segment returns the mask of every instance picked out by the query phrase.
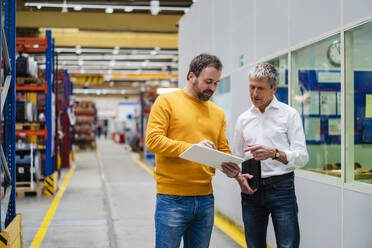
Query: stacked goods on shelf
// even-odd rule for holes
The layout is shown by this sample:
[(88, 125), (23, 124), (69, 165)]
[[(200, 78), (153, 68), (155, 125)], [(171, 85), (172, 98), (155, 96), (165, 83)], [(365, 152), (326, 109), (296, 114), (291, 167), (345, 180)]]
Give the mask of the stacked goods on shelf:
[[(46, 134), (45, 123), (45, 102), (43, 103), (45, 96), (45, 92), (46, 84), (45, 80), (39, 78), (35, 78), (28, 74), (16, 78), (16, 140), (17, 138), (15, 159), (16, 161), (16, 171), (17, 191), (19, 187), (22, 192), (38, 192), (37, 195), (41, 192), (42, 184), (41, 182), (44, 177), (45, 155), (45, 138)], [(22, 67), (17, 64), (17, 68)]]
[[(52, 121), (53, 106), (51, 104), (53, 97), (53, 90), (51, 86), (53, 85), (54, 63), (54, 51), (51, 33), (48, 29), (45, 38), (16, 38), (16, 46), (17, 56), (15, 60), (16, 76), (15, 80), (16, 100), (15, 137), (16, 135), (15, 154), (15, 171), (16, 191), (17, 195), (27, 193), (37, 193), (39, 196), (44, 184), (39, 182), (53, 173), (55, 169), (54, 166), (52, 149), (53, 145), (51, 131), (53, 130)], [(33, 56), (45, 55), (45, 67), (42, 73), (38, 68)]]
[(82, 101), (74, 103), (74, 113), (76, 120), (74, 127), (74, 144), (80, 149), (85, 149), (89, 148), (94, 149), (96, 145), (95, 142), (95, 135), (96, 131), (95, 130), (97, 118), (96, 115), (96, 110), (95, 103), (91, 101)]
[(27, 83), (32, 83), (43, 84), (42, 80), (38, 78), (38, 67), (37, 63), (34, 59), (34, 58), (25, 53), (20, 52), (17, 56), (16, 59), (16, 84), (19, 85), (23, 85), (24, 83), (29, 84)]

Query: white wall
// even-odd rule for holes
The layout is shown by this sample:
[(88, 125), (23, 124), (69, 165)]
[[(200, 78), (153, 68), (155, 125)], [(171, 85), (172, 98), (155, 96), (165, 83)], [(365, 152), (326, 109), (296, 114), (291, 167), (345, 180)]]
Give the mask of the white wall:
[[(292, 49), (303, 45), (340, 30), (345, 27), (372, 16), (372, 0), (366, 0), (262, 0), (201, 0), (196, 2), (187, 14), (180, 20), (179, 39), (179, 59), (180, 88), (186, 84), (186, 75), (191, 59), (201, 52), (210, 52), (220, 57), (224, 65), (223, 76), (231, 75), (231, 84), (232, 104), (230, 125), (234, 126), (237, 116), (250, 106), (248, 91), (248, 67), (239, 67), (239, 57), (243, 54), (246, 65), (278, 56)], [(318, 180), (298, 172), (302, 176), (296, 176), (296, 190), (298, 199), (301, 234), (301, 247), (353, 247), (364, 248), (371, 247), (372, 237), (369, 233), (372, 228), (372, 216), (369, 212), (372, 207), (372, 196), (368, 193), (360, 193), (350, 190), (345, 190), (340, 180), (336, 184)], [(216, 208), (241, 224), (240, 192), (236, 183), (217, 172), (213, 183), (215, 192)], [(268, 231), (268, 241), (271, 245), (275, 245), (275, 238), (271, 226)]]
[(78, 100), (86, 100), (93, 101), (96, 105), (97, 111), (97, 115), (99, 119), (103, 119), (112, 118), (112, 117), (117, 115), (118, 111), (118, 107), (121, 101), (122, 102), (134, 102), (138, 101), (138, 98), (131, 99), (127, 99), (116, 97), (110, 97), (112, 98), (107, 97), (103, 98), (93, 97), (79, 97)]

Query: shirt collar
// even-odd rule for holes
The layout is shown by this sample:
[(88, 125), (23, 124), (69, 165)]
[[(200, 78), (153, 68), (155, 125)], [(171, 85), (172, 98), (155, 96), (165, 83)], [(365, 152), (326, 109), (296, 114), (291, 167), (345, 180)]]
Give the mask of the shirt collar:
[[(274, 95), (272, 100), (268, 106), (266, 107), (265, 112), (269, 109), (273, 108), (275, 109), (279, 109), (279, 102), (275, 96), (276, 95)], [(251, 112), (256, 111), (260, 112), (261, 111), (252, 104), (251, 108), (249, 109)]]

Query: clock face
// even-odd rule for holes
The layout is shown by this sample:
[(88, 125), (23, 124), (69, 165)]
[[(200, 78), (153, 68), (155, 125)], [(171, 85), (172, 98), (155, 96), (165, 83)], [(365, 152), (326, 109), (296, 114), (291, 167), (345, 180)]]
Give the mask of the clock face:
[(328, 47), (327, 54), (328, 59), (331, 64), (335, 66), (340, 66), (341, 64), (341, 60), (340, 45), (340, 41), (336, 41)]

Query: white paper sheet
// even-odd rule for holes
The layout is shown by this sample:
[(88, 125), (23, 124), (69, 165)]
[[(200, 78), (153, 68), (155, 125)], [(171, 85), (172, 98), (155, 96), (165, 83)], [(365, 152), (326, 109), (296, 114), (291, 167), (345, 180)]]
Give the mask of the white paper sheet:
[(308, 141), (320, 141), (320, 118), (316, 117), (311, 117), (313, 118), (308, 117), (310, 118), (305, 118), (304, 123), (304, 129), (307, 142)]
[(304, 102), (304, 115), (319, 115), (319, 91), (311, 91), (304, 94), (308, 94)]
[(232, 162), (238, 164), (239, 164), (245, 160), (241, 158), (233, 155), (232, 155), (216, 150), (203, 146), (196, 144), (195, 144), (178, 156), (181, 158), (188, 160), (205, 165), (221, 170), (222, 170), (221, 163), (226, 162)]
[(328, 135), (341, 135), (341, 119), (339, 118), (331, 118), (333, 119), (328, 119)]
[(321, 111), (321, 115), (336, 115), (336, 92), (320, 92)]

